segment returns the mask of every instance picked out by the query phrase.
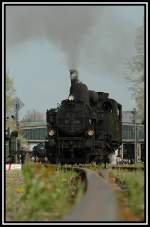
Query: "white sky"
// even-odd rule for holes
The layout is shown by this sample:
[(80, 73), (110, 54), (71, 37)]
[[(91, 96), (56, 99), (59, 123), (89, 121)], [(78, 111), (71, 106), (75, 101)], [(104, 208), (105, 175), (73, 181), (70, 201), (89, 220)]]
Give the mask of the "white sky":
[[(92, 90), (101, 91), (110, 93), (110, 97), (115, 99), (122, 104), (124, 110), (132, 110), (135, 106), (135, 102), (130, 90), (128, 89), (129, 85), (125, 77), (125, 73), (126, 69), (125, 62), (135, 54), (134, 41), (135, 43), (136, 30), (138, 26), (142, 25), (144, 10), (144, 6), (123, 6), (110, 8), (106, 6), (104, 12), (96, 22), (84, 43), (83, 44), (83, 50), (81, 54), (81, 59), (80, 64), (76, 65), (79, 72), (79, 78)], [(43, 36), (32, 39), (28, 39), (24, 42), (19, 41), (13, 45), (6, 45), (6, 68), (14, 79), (17, 96), (26, 104), (20, 112), (20, 118), (29, 110), (35, 109), (38, 111), (45, 113), (46, 109), (53, 108), (64, 99), (68, 97), (70, 84), (69, 73), (69, 68), (67, 64), (64, 52), (52, 40), (48, 40)], [(17, 27), (14, 23), (14, 20), (10, 20), (10, 24), (7, 24), (7, 35), (12, 36), (17, 32)], [(111, 9), (111, 14), (110, 20), (105, 20), (109, 14)], [(11, 19), (11, 8), (10, 8), (7, 15)], [(116, 29), (118, 25), (120, 29), (116, 36)], [(18, 14), (17, 20), (20, 20), (21, 14)], [(112, 25), (109, 23), (112, 19)], [(97, 63), (99, 60), (99, 69)], [(42, 23), (38, 26), (42, 26)]]

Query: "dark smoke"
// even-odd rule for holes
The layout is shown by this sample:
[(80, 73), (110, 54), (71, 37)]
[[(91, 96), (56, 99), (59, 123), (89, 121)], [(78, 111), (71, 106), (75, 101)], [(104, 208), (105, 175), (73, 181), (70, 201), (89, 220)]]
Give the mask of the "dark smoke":
[(7, 38), (7, 45), (12, 45), (16, 44), (30, 40), (41, 38), (47, 39), (54, 44), (62, 49), (66, 56), (68, 64), (70, 68), (76, 67), (79, 59), (79, 55), (82, 43), (86, 37), (91, 28), (94, 24), (97, 16), (98, 16), (97, 10), (95, 7), (83, 6), (72, 6), (67, 7), (63, 6), (17, 6), (7, 6), (6, 14), (7, 16), (6, 24)]
[[(131, 18), (131, 12), (128, 11), (130, 7), (109, 6), (14, 6), (6, 6), (6, 30), (7, 34), (6, 39), (7, 43), (7, 47), (24, 42), (43, 38), (48, 40), (63, 51), (69, 68), (75, 68), (79, 69), (80, 66), (102, 76), (117, 76), (121, 78), (125, 77), (126, 62), (130, 57), (134, 55), (135, 48), (134, 45), (136, 35), (135, 32), (136, 28), (134, 26), (134, 14)], [(121, 13), (124, 7), (126, 15), (130, 14), (130, 19), (125, 18)]]

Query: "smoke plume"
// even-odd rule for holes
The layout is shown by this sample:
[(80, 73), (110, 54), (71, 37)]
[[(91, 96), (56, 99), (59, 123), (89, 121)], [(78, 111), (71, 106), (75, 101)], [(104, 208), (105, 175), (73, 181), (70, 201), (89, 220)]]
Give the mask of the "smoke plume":
[(78, 6), (42, 6), (7, 6), (6, 14), (7, 18), (6, 23), (7, 39), (7, 45), (12, 45), (16, 44), (30, 40), (41, 38), (45, 38), (56, 45), (62, 49), (66, 56), (69, 67), (75, 67), (78, 62), (79, 58), (80, 49), (83, 42), (91, 28), (94, 25), (96, 18), (95, 12), (97, 14), (94, 8), (87, 6), (82, 7)]
[(79, 69), (79, 65), (86, 69), (95, 71), (97, 74), (113, 76), (124, 77), (126, 65), (125, 64), (130, 57), (134, 55), (135, 51), (134, 45), (136, 34), (136, 29), (134, 15), (132, 17), (131, 7), (107, 6), (54, 6), (51, 5), (47, 6), (6, 6), (6, 36), (7, 46), (16, 44), (31, 40), (39, 39), (43, 38), (48, 40), (63, 51), (67, 63), (69, 68), (75, 68)]

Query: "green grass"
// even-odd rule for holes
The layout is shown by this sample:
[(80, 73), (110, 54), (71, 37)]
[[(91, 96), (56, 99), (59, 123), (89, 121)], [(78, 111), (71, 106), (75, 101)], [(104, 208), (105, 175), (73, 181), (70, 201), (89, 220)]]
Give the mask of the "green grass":
[(22, 195), (22, 192), (20, 191), (24, 191), (24, 182), (22, 174), (20, 170), (15, 170), (11, 171), (7, 171), (6, 174), (6, 184), (5, 188), (6, 192), (6, 201), (5, 206), (6, 204), (6, 219), (7, 221), (14, 220), (15, 217), (14, 217), (19, 209), (20, 204), (20, 199)]
[(84, 190), (84, 186), (81, 182), (81, 180), (77, 173), (70, 171), (65, 172), (61, 169), (57, 169), (54, 167), (45, 167), (39, 168), (39, 165), (36, 166), (28, 165), (24, 167), (23, 172), (19, 171), (12, 171), (7, 173), (6, 178), (6, 221), (48, 221), (61, 220), (71, 207), (74, 203), (79, 201), (82, 195)]
[(121, 188), (123, 189), (122, 196), (126, 198), (127, 198), (128, 205), (131, 210), (132, 213), (142, 219), (144, 218), (144, 172), (139, 170), (139, 171), (130, 172), (125, 170), (113, 170), (110, 174), (116, 178), (117, 178), (117, 183), (120, 184)]
[[(134, 164), (129, 164), (119, 165), (115, 165), (119, 167), (119, 166), (127, 168), (125, 167), (132, 167), (130, 168), (134, 167), (138, 168), (141, 169), (139, 168), (144, 168), (144, 163), (138, 163)], [(112, 166), (114, 166), (113, 164)]]
[[(87, 168), (93, 170), (97, 170), (105, 168), (105, 164), (103, 163), (99, 164), (101, 163), (97, 164), (96, 162), (90, 162), (92, 163), (84, 164), (80, 164), (66, 165), (64, 166), (73, 167)], [(108, 163), (107, 165), (109, 165)]]

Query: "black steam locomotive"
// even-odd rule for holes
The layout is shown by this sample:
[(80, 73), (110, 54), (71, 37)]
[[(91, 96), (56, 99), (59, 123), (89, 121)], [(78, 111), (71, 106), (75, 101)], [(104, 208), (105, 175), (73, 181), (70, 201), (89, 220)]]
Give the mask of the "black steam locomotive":
[(108, 156), (121, 146), (122, 138), (122, 106), (113, 99), (108, 98), (109, 94), (102, 92), (97, 92), (89, 90), (86, 85), (78, 81), (78, 75), (76, 70), (70, 70), (71, 85), (70, 90), (69, 98), (62, 101), (60, 106), (58, 108), (54, 109), (47, 110), (47, 115), (46, 113), (47, 120), (48, 136), (45, 145), (48, 160), (52, 163), (87, 163), (95, 161), (96, 162), (108, 162)]

